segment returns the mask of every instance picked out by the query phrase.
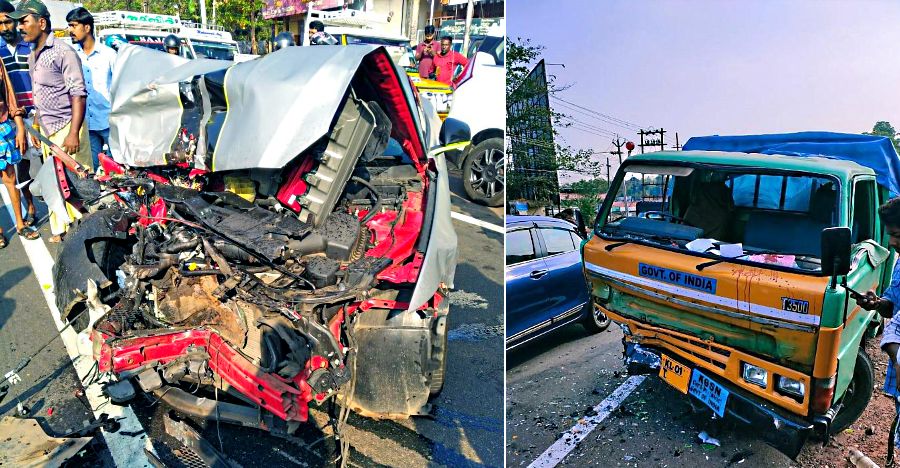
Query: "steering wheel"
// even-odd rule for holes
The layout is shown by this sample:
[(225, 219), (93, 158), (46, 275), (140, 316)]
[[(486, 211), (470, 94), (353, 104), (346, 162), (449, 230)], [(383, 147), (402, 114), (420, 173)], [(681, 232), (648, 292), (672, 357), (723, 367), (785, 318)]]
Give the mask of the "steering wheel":
[(660, 211), (649, 211), (642, 213), (642, 216), (648, 219), (659, 220), (665, 220), (677, 224), (686, 224), (685, 220), (681, 218), (666, 212)]

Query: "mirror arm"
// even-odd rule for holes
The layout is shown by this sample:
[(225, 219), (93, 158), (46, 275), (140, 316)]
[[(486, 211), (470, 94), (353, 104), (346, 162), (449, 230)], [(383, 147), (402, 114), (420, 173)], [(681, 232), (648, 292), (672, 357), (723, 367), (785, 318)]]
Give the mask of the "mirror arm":
[(450, 144), (445, 146), (435, 146), (429, 150), (429, 157), (433, 157), (451, 150), (462, 150), (469, 145), (470, 141), (459, 142)]

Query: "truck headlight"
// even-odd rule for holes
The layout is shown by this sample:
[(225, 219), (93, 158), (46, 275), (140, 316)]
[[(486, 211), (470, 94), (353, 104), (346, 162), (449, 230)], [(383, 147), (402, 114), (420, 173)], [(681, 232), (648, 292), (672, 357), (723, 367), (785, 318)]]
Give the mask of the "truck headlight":
[(745, 381), (752, 384), (757, 385), (765, 389), (767, 385), (767, 370), (757, 366), (747, 363), (742, 363), (742, 376)]
[(805, 394), (805, 385), (801, 381), (783, 376), (778, 376), (776, 388), (781, 392), (802, 398)]

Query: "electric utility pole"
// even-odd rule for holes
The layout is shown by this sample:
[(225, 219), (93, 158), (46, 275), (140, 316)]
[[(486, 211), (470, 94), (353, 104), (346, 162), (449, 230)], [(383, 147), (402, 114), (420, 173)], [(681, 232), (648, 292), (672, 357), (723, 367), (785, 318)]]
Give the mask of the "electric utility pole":
[(618, 156), (619, 165), (622, 166), (622, 147), (626, 145), (626, 141), (621, 140), (617, 135), (617, 138), (611, 143), (616, 147), (616, 151), (609, 152)]
[[(664, 151), (666, 145), (664, 141), (665, 130), (661, 128), (657, 130), (639, 130), (641, 152), (643, 155), (645, 151), (645, 147), (654, 147), (658, 146), (660, 151)], [(655, 137), (657, 138), (650, 138)]]

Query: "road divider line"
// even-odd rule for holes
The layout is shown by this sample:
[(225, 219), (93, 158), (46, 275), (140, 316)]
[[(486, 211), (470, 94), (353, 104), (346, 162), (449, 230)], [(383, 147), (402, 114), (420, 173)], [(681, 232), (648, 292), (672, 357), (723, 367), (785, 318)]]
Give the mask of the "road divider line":
[[(85, 394), (96, 419), (105, 412), (111, 419), (119, 418), (120, 427), (117, 432), (111, 433), (102, 428), (102, 433), (113, 461), (117, 467), (150, 467), (145, 458), (135, 454), (142, 454), (145, 446), (152, 447), (142, 426), (130, 406), (113, 405), (102, 392), (101, 382), (96, 379), (85, 388)], [(94, 366), (93, 358), (79, 354), (77, 345), (78, 335), (72, 327), (66, 327), (57, 308), (52, 271), (54, 261), (42, 239), (29, 240), (16, 235), (12, 235), (21, 241), (58, 332), (79, 378), (83, 382)], [(10, 198), (5, 186), (0, 185), (0, 195), (11, 220), (15, 221)], [(127, 436), (122, 432), (140, 435)]]
[(452, 218), (471, 224), (496, 232), (503, 234), (505, 233), (504, 227), (489, 223), (478, 219), (455, 211), (451, 211), (451, 218)]
[(551, 468), (557, 466), (579, 443), (617, 408), (621, 405), (624, 400), (645, 380), (646, 376), (641, 375), (630, 377), (611, 394), (593, 409), (597, 414), (583, 419), (565, 433), (528, 466), (528, 468)]

